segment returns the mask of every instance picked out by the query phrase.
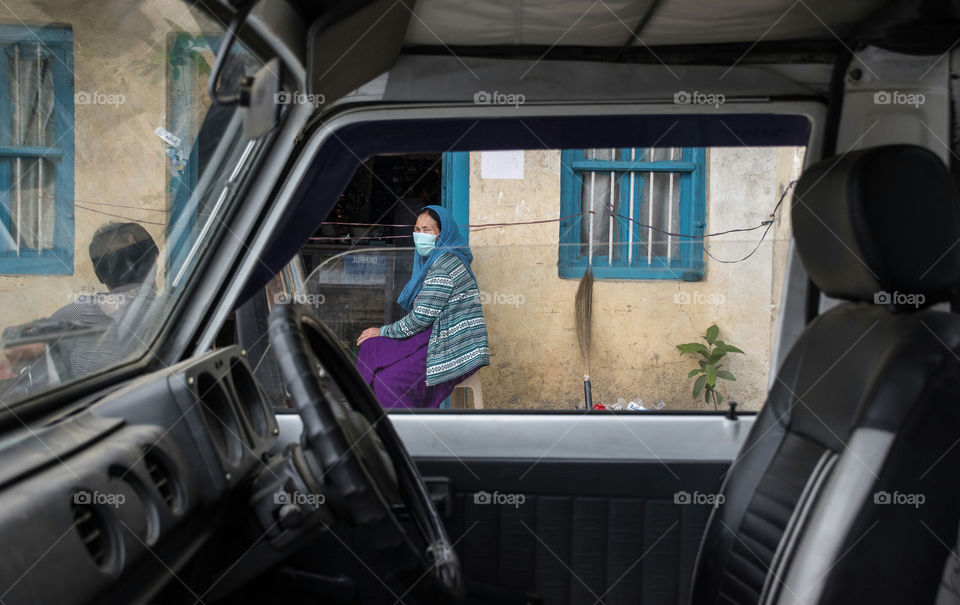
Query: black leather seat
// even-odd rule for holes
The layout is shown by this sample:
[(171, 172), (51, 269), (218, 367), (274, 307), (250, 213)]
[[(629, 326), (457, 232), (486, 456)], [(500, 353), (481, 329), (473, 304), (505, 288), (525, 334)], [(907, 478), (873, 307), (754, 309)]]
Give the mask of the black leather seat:
[(807, 326), (780, 368), (770, 393), (724, 483), (725, 502), (713, 511), (699, 552), (692, 594), (692, 603), (787, 603), (822, 604), (933, 603), (960, 521), (960, 316), (925, 308), (948, 297), (960, 280), (960, 202), (943, 161), (932, 152), (916, 146), (898, 145), (867, 149), (817, 163), (803, 174), (795, 192), (791, 214), (797, 249), (810, 278), (825, 294), (848, 301), (822, 314)]

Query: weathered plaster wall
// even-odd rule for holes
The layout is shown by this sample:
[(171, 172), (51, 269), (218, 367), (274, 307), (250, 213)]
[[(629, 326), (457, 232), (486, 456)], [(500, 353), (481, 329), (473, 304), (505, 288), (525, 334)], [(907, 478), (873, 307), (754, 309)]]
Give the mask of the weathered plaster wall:
[[(668, 408), (702, 408), (704, 404), (693, 400), (687, 374), (696, 362), (680, 357), (673, 345), (693, 341), (714, 321), (721, 327), (721, 338), (744, 349), (746, 356), (733, 356), (727, 366), (739, 380), (724, 384), (724, 398), (740, 401), (744, 409), (757, 409), (763, 402), (789, 234), (788, 201), (784, 202), (763, 244), (747, 261), (727, 264), (706, 257), (706, 280), (692, 283), (663, 280), (598, 281), (595, 285), (592, 360), (594, 401), (612, 402), (619, 396), (653, 402), (664, 400)], [(493, 366), (480, 372), (486, 407), (572, 409), (582, 400), (582, 375), (574, 322), (574, 300), (578, 281), (557, 278), (558, 222), (476, 230), (470, 234), (477, 278), (486, 300), (484, 311), (490, 334)], [(803, 151), (795, 148), (726, 148), (708, 150), (707, 197), (708, 233), (756, 225), (768, 217), (785, 185), (798, 175)], [(560, 151), (526, 150), (523, 180), (482, 179), (479, 153), (471, 154), (470, 223), (479, 224), (559, 219), (560, 203)], [(745, 257), (753, 249), (764, 229), (707, 240), (707, 250), (721, 261)]]

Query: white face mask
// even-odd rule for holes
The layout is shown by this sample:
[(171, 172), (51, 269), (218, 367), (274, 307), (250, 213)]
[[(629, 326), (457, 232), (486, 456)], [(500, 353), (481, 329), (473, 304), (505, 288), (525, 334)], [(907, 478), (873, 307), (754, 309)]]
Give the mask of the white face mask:
[(435, 248), (437, 236), (430, 234), (418, 232), (414, 232), (413, 237), (416, 250), (422, 256), (428, 256)]

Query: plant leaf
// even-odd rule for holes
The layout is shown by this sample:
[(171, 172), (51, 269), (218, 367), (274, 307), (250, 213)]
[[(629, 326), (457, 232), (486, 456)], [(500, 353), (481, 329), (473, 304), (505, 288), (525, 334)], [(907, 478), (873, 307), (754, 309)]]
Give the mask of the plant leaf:
[(706, 334), (706, 340), (709, 344), (713, 344), (717, 338), (719, 333), (719, 328), (714, 324), (707, 329)]
[(740, 349), (732, 345), (726, 344), (725, 344), (724, 348), (726, 352), (739, 353), (744, 354), (744, 352)]
[(711, 393), (711, 389), (706, 389), (704, 392), (704, 399), (705, 403), (709, 404), (710, 403)]
[(703, 375), (698, 378), (694, 384), (693, 389), (693, 398), (696, 399), (699, 395), (704, 386), (707, 378), (706, 375)]
[(698, 353), (705, 357), (709, 357), (709, 352), (707, 348), (702, 344), (698, 343), (687, 343), (675, 346), (681, 351), (681, 355), (689, 353)]
[(717, 405), (722, 404), (723, 400), (723, 398), (719, 393), (715, 393), (715, 398)]
[(717, 370), (715, 366), (711, 364), (707, 364), (705, 369), (707, 378), (707, 386), (711, 388), (715, 386), (717, 375)]
[(724, 370), (717, 370), (716, 375), (719, 378), (732, 381), (736, 380), (735, 376), (731, 372)]
[(688, 378), (692, 377), (697, 374), (701, 373), (701, 368), (697, 368), (692, 370), (688, 373)]
[(725, 356), (726, 351), (718, 348), (713, 350), (713, 352), (708, 359), (708, 363), (714, 363), (714, 364)]

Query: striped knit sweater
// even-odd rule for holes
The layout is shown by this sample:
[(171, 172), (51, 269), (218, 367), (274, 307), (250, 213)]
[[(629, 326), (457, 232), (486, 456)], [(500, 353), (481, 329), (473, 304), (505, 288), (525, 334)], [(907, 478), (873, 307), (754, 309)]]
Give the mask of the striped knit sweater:
[(407, 338), (432, 326), (433, 330), (428, 343), (426, 366), (426, 385), (431, 386), (458, 378), (477, 368), (490, 365), (488, 338), (481, 306), (479, 291), (476, 282), (460, 258), (453, 254), (445, 253), (436, 259), (426, 273), (422, 287), (415, 299), (413, 309), (405, 316), (392, 324), (380, 327), (380, 336), (397, 339)]

